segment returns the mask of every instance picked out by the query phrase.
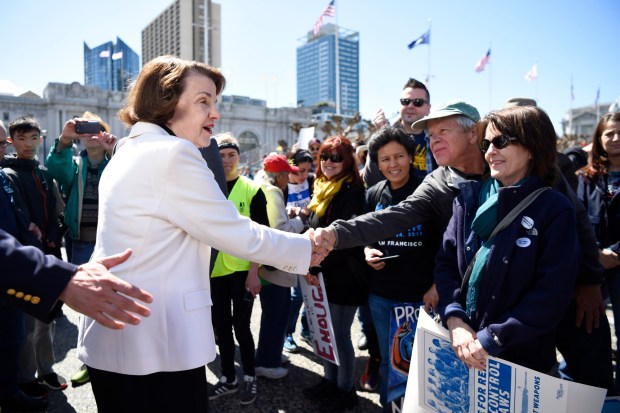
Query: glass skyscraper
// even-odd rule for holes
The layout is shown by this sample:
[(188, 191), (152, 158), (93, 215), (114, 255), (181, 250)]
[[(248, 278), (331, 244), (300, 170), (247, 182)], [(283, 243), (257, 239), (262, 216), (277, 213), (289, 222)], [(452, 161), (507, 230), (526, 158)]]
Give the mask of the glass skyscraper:
[(135, 52), (117, 36), (116, 43), (111, 41), (92, 48), (91, 48), (84, 42), (84, 82), (86, 86), (95, 86), (103, 90), (120, 91), (126, 90), (128, 85), (137, 75), (140, 69), (140, 60), (138, 54)]
[(359, 112), (359, 33), (340, 28), (332, 23), (323, 25), (316, 37), (310, 30), (305, 43), (297, 48), (297, 105), (303, 107), (318, 107), (323, 112), (335, 113), (337, 108), (336, 61), (336, 35), (339, 34), (338, 43), (339, 69), (340, 115), (353, 116)]

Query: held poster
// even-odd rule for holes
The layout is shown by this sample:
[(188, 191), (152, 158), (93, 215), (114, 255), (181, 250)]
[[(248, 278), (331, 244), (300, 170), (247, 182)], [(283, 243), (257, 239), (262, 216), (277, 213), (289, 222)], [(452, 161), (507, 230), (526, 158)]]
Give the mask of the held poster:
[(340, 365), (337, 350), (332, 321), (328, 304), (323, 275), (320, 272), (318, 276), (319, 282), (319, 286), (313, 286), (308, 284), (304, 279), (300, 279), (300, 285), (305, 306), (308, 326), (312, 339), (312, 345), (315, 353), (320, 357), (337, 365)]
[(563, 380), (493, 357), (488, 357), (486, 370), (468, 369), (456, 356), (451, 348), (448, 331), (431, 319), (424, 311), (420, 309), (415, 343), (412, 356), (412, 362), (402, 411), (406, 412), (513, 413), (565, 413), (601, 412), (607, 390)]
[(389, 350), (389, 360), (387, 364), (388, 370), (388, 382), (387, 401), (394, 404), (392, 410), (399, 408), (402, 404), (402, 399), (404, 396), (408, 377), (418, 318), (418, 312), (423, 303), (399, 303), (394, 305), (390, 315)]

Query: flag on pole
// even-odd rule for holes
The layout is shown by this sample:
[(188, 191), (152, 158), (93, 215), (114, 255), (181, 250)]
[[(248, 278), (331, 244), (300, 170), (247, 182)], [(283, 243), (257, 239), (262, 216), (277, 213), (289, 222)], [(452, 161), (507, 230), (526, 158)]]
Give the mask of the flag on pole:
[(104, 58), (109, 58), (110, 56), (110, 51), (108, 50), (104, 50), (100, 52), (99, 57)]
[(412, 49), (416, 46), (424, 44), (430, 44), (430, 29), (426, 31), (426, 32), (416, 39), (409, 44), (408, 45), (408, 49)]
[(532, 82), (533, 80), (537, 79), (538, 75), (537, 63), (535, 63), (527, 73), (526, 72), (525, 78), (528, 82)]
[(594, 108), (597, 108), (598, 106), (600, 95), (600, 85), (597, 90), (597, 91), (594, 104)]
[(123, 56), (123, 52), (121, 51), (119, 52), (113, 53), (112, 56), (112, 60), (117, 60), (122, 58)]
[(324, 17), (333, 17), (335, 14), (335, 6), (334, 4), (335, 0), (331, 0), (330, 2), (323, 11), (321, 15), (315, 23), (313, 27), (313, 34), (316, 36), (319, 32), (323, 24), (323, 21)]
[(487, 64), (491, 63), (490, 62), (491, 49), (489, 48), (484, 57), (480, 59), (477, 63), (475, 67), (475, 71), (478, 72), (482, 72)]

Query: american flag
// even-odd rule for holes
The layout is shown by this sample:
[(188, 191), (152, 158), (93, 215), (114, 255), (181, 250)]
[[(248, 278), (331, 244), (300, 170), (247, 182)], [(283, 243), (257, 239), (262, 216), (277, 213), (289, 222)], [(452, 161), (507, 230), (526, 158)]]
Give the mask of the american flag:
[(475, 67), (475, 71), (478, 72), (482, 72), (487, 64), (490, 62), (491, 50), (489, 48), (484, 57), (480, 59), (477, 63)]
[(324, 17), (333, 17), (335, 14), (335, 0), (331, 0), (330, 2), (323, 11), (321, 15), (316, 22), (313, 27), (313, 33), (315, 36), (319, 33), (321, 26), (322, 26)]

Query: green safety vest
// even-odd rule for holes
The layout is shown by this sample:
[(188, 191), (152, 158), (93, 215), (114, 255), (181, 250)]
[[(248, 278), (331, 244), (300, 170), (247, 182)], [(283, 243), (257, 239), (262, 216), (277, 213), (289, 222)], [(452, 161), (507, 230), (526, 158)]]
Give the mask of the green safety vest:
[[(260, 188), (259, 184), (244, 176), (240, 176), (229, 194), (228, 198), (235, 206), (240, 215), (250, 217), (250, 205), (253, 198)], [(216, 277), (228, 275), (240, 271), (248, 271), (250, 266), (250, 262), (219, 251), (215, 262), (211, 277)]]

